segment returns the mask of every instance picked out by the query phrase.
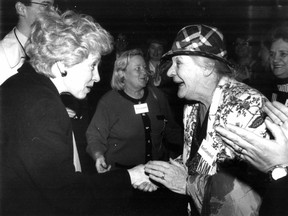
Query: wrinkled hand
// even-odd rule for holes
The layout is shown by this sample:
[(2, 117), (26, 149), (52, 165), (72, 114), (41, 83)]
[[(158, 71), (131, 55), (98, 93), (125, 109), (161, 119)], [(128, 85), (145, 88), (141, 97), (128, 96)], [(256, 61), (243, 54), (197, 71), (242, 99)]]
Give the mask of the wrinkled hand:
[(245, 160), (261, 171), (264, 172), (268, 172), (273, 166), (283, 164), (288, 164), (288, 141), (287, 137), (288, 131), (288, 119), (280, 126), (272, 122), (266, 118), (265, 123), (267, 127), (271, 132), (275, 138), (275, 140), (269, 140), (257, 135), (252, 132), (242, 128), (236, 126), (230, 125), (226, 125), (226, 128), (218, 127), (217, 126), (216, 130), (221, 136), (224, 141), (238, 154), (241, 159)]
[(145, 166), (145, 172), (149, 174), (149, 178), (150, 178), (155, 181), (160, 183), (172, 191), (181, 194), (185, 194), (186, 192), (186, 180), (188, 175), (187, 171), (183, 165), (171, 159), (170, 160), (170, 164), (169, 162), (159, 161), (152, 161), (148, 162)]
[(105, 159), (103, 155), (99, 156), (98, 156), (96, 160), (95, 166), (98, 173), (104, 173), (110, 170), (111, 169), (111, 165), (108, 166), (106, 163)]
[(132, 186), (136, 189), (137, 189), (150, 192), (157, 190), (158, 187), (150, 181), (148, 175), (146, 175), (144, 169), (144, 165), (138, 165), (138, 166), (131, 168), (133, 169), (128, 169), (128, 170), (130, 177)]

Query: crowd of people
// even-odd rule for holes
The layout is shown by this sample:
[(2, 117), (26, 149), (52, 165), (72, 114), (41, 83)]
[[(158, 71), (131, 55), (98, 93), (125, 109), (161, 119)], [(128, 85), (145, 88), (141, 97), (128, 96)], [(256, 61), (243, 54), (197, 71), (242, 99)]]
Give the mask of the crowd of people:
[[(234, 61), (228, 58), (225, 36), (219, 28), (203, 24), (187, 25), (178, 31), (170, 49), (166, 51), (167, 41), (158, 38), (148, 39), (146, 56), (140, 47), (131, 48), (125, 34), (120, 33), (116, 39), (90, 16), (69, 10), (62, 12), (53, 6), (54, 0), (15, 0), (15, 8), (19, 19), (17, 25), (0, 42), (0, 98), (1, 110), (0, 137), (1, 161), (0, 174), (1, 190), (0, 209), (1, 215), (140, 215), (145, 216), (194, 215), (288, 215), (286, 194), (288, 181), (288, 26), (280, 26), (270, 31), (262, 43), (258, 55), (264, 58), (260, 68), (271, 73), (272, 88), (264, 90), (253, 82), (253, 66), (257, 63), (252, 59), (250, 38), (238, 38), (234, 48), (238, 58)], [(186, 105), (177, 107), (171, 94), (175, 94)], [(103, 76), (105, 88), (98, 91), (94, 84), (100, 82)], [(100, 64), (103, 55), (108, 57)], [(180, 122), (177, 116), (183, 116)]]

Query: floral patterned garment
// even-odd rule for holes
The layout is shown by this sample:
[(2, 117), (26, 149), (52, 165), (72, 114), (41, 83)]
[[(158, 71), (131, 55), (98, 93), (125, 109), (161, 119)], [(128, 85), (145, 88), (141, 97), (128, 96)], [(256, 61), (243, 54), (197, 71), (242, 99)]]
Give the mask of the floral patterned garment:
[[(186, 105), (184, 109), (184, 142), (183, 155), (179, 158), (184, 165), (187, 165), (187, 159), (191, 160), (193, 165), (188, 167), (189, 177), (187, 185), (187, 194), (191, 196), (199, 212), (204, 208), (209, 208), (209, 215), (246, 215), (258, 215), (258, 210), (261, 203), (261, 198), (249, 185), (231, 174), (219, 174), (219, 164), (225, 161), (229, 161), (238, 160), (236, 154), (222, 142), (222, 140), (216, 133), (213, 127), (220, 126), (224, 126), (227, 124), (232, 124), (253, 131), (263, 137), (269, 138), (264, 121), (264, 114), (262, 110), (262, 106), (267, 99), (260, 93), (246, 85), (228, 77), (223, 77), (220, 81), (213, 95), (211, 106), (209, 112), (206, 136), (194, 157), (189, 159), (191, 149), (199, 147), (193, 146), (192, 139), (196, 124), (198, 104)], [(209, 203), (205, 202), (207, 206), (203, 206), (204, 195), (207, 194), (207, 188), (209, 188)]]

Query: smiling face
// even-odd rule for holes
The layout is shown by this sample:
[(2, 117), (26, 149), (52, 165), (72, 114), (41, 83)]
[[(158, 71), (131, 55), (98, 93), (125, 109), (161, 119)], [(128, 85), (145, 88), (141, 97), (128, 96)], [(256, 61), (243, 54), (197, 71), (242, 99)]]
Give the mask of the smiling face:
[(79, 99), (84, 99), (86, 96), (90, 91), (90, 90), (93, 86), (94, 82), (98, 82), (100, 81), (100, 77), (98, 71), (98, 67), (100, 60), (100, 56), (98, 55), (94, 55), (90, 54), (87, 59), (86, 59), (80, 63), (66, 69), (67, 73), (67, 76), (62, 79), (65, 81), (63, 81), (67, 91), (69, 92), (75, 97)]
[(202, 87), (201, 83), (205, 82), (205, 78), (203, 74), (203, 67), (201, 67), (196, 63), (194, 58), (190, 56), (180, 55), (178, 56), (174, 56), (172, 59), (172, 65), (168, 71), (166, 76), (172, 77), (174, 82), (178, 84), (179, 85), (178, 89), (178, 93), (177, 93), (179, 98), (184, 98), (188, 100), (198, 100), (202, 91), (204, 90)]
[(274, 75), (278, 78), (282, 79), (287, 78), (288, 78), (288, 42), (287, 42), (282, 39), (278, 39), (272, 43), (270, 50), (270, 65)]
[(125, 87), (123, 88), (127, 88), (133, 90), (138, 91), (146, 87), (148, 80), (146, 63), (143, 57), (139, 55), (137, 55), (132, 57), (131, 57), (129, 62), (124, 73), (124, 79)]

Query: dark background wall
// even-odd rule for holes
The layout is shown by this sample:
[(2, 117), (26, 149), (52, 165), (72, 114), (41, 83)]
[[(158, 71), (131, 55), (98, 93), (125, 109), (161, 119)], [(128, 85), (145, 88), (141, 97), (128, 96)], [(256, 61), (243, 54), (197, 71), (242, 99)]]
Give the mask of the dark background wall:
[[(288, 20), (288, 0), (54, 0), (62, 10), (69, 8), (91, 15), (105, 28), (111, 32), (115, 37), (118, 32), (128, 33), (131, 43), (144, 47), (148, 38), (154, 36), (163, 37), (168, 41), (169, 47), (177, 32), (186, 25), (198, 23), (202, 23), (217, 26), (224, 32), (228, 45), (232, 42), (237, 35), (250, 34), (256, 41), (272, 27)], [(14, 6), (11, 0), (1, 0), (0, 15), (1, 13), (0, 28), (0, 34), (1, 38), (15, 25), (16, 17)]]

